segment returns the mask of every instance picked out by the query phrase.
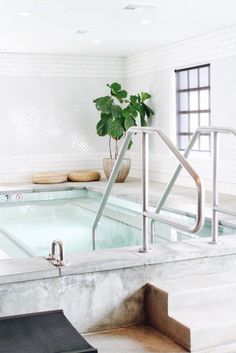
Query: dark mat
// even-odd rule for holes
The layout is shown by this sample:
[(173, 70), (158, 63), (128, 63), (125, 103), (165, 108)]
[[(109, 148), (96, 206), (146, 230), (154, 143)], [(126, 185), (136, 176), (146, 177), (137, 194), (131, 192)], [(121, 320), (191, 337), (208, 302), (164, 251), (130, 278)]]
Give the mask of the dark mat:
[(86, 353), (97, 353), (96, 349), (89, 345), (87, 341), (81, 336), (66, 318), (62, 310), (54, 311), (24, 315), (0, 318), (0, 353)]

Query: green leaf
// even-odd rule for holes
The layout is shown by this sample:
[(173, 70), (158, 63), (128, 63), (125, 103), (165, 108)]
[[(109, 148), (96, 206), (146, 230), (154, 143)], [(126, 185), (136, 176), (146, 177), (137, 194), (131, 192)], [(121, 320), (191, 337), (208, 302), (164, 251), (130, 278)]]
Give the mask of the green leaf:
[(109, 114), (111, 111), (111, 107), (113, 102), (110, 96), (104, 96), (106, 97), (101, 97), (97, 99), (94, 101), (96, 106), (97, 110), (100, 111), (105, 114)]
[(122, 108), (120, 106), (116, 105), (112, 105), (111, 110), (111, 114), (113, 118), (116, 118), (122, 115)]
[(146, 127), (147, 126), (147, 122), (146, 122), (145, 118), (140, 116), (140, 122), (142, 127)]
[(125, 120), (124, 124), (126, 132), (130, 127), (136, 126), (135, 119), (131, 118), (132, 117), (127, 117)]
[(121, 89), (121, 85), (119, 83), (115, 82), (110, 85), (109, 84), (106, 86), (110, 87), (111, 91), (111, 95), (118, 99), (121, 103), (123, 103), (123, 99), (127, 97), (127, 95), (128, 95), (126, 91)]
[(137, 108), (141, 118), (144, 118), (146, 113), (145, 109), (143, 105), (144, 104), (140, 104)]
[(137, 108), (130, 104), (131, 105), (129, 105), (125, 108), (123, 109), (122, 114), (125, 119), (129, 117), (131, 118), (135, 118), (134, 119), (138, 116), (138, 113)]
[(124, 133), (125, 132), (123, 127), (119, 119), (115, 119), (113, 120), (109, 120), (108, 124), (108, 128), (107, 130), (109, 135), (114, 138), (118, 138), (118, 139), (122, 137)]
[(131, 95), (130, 97), (130, 101), (132, 105), (136, 105), (138, 102), (138, 96), (136, 95)]
[(145, 92), (141, 92), (141, 101), (143, 102), (148, 99), (152, 97), (151, 96), (149, 93)]
[(119, 83), (115, 82), (110, 85), (106, 85), (111, 88), (111, 89), (114, 93), (120, 91), (121, 89), (121, 85)]
[(139, 94), (137, 94), (138, 99), (138, 103), (141, 103), (141, 95)]
[(133, 118), (136, 118), (138, 115), (137, 107), (135, 107), (132, 105), (129, 106), (130, 113)]
[(109, 114), (101, 113), (101, 119), (106, 119), (107, 120), (112, 119), (112, 117), (110, 113)]
[(131, 114), (129, 107), (128, 105), (127, 107), (122, 110), (122, 114), (124, 118), (128, 118)]
[(124, 130), (124, 123), (125, 119), (122, 114), (116, 119), (118, 119)]
[(107, 128), (108, 130), (108, 124), (109, 120), (103, 117), (104, 118), (101, 118), (97, 124), (96, 129), (97, 129), (97, 133), (99, 136), (103, 136), (107, 135), (108, 131)]
[(128, 94), (127, 91), (123, 90), (122, 90), (118, 92), (117, 92), (116, 96), (118, 99), (122, 99), (126, 98)]
[(152, 115), (154, 115), (154, 111), (148, 106), (144, 103), (142, 103), (143, 106), (145, 110), (145, 114), (149, 117), (148, 118)]

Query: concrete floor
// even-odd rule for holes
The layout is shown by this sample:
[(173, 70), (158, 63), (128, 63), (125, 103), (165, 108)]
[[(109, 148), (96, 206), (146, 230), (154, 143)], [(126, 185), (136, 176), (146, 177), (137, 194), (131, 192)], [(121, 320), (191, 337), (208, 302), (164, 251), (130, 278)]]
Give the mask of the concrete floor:
[(86, 338), (91, 345), (98, 349), (98, 353), (181, 353), (188, 352), (176, 344), (168, 338), (152, 328), (148, 326), (138, 326), (124, 329), (120, 329), (110, 332), (89, 334), (85, 335)]
[[(107, 332), (86, 334), (84, 336), (91, 345), (98, 349), (98, 353), (186, 353), (188, 351), (181, 347), (164, 335), (149, 326), (137, 326), (133, 327), (125, 328)], [(214, 348), (207, 350), (197, 352), (199, 353), (236, 353), (236, 344), (228, 346)]]

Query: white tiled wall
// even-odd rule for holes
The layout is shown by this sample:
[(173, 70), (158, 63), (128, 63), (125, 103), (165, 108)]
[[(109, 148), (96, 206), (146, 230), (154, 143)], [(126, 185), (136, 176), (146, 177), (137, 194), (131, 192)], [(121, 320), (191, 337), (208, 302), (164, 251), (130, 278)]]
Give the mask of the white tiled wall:
[(232, 26), (221, 30), (175, 43), (164, 46), (154, 50), (131, 56), (126, 58), (125, 76), (128, 77), (138, 76), (159, 71), (167, 70), (170, 68), (176, 68), (185, 67), (191, 65), (203, 63), (228, 57), (236, 56), (236, 26)]
[[(43, 171), (91, 168), (101, 168), (101, 159), (108, 154), (107, 139), (98, 137), (95, 130), (98, 114), (92, 102), (94, 98), (107, 93), (106, 83), (116, 81), (125, 83), (126, 88), (131, 94), (146, 90), (152, 93), (152, 104), (156, 112), (151, 124), (162, 128), (175, 141), (175, 92), (174, 69), (209, 62), (211, 63), (212, 80), (212, 124), (236, 127), (236, 91), (235, 87), (236, 77), (236, 25), (216, 32), (204, 35), (126, 58), (87, 57), (64, 55), (10, 54), (0, 53), (0, 182), (29, 180), (32, 173)], [(236, 144), (223, 140), (224, 149), (221, 158), (220, 186), (222, 191), (236, 194)], [(162, 144), (151, 139), (151, 148), (150, 167), (152, 180), (167, 182), (173, 170), (173, 159)], [(211, 173), (209, 156), (197, 157), (192, 158), (197, 169), (205, 178), (206, 186), (210, 188)], [(133, 150), (133, 162), (132, 175), (140, 177), (138, 142)], [(179, 180), (179, 184), (186, 185), (190, 182), (184, 173)]]
[[(212, 125), (236, 127), (236, 25), (229, 28), (163, 47), (144, 53), (126, 58), (125, 74), (126, 78), (126, 88), (132, 92), (146, 90), (152, 93), (152, 102), (156, 115), (152, 120), (151, 125), (161, 127), (174, 142), (177, 134), (175, 124), (176, 119), (175, 104), (175, 77), (174, 70), (181, 67), (186, 67), (206, 63), (211, 63), (211, 107), (212, 111), (211, 118)], [(236, 194), (236, 140), (227, 136), (220, 139), (221, 152), (220, 161), (220, 191)], [(169, 180), (174, 169), (173, 160), (169, 152), (160, 141), (151, 140), (150, 173), (153, 180), (165, 182)], [(190, 158), (196, 169), (203, 176), (207, 189), (211, 188), (212, 169), (210, 156), (206, 154), (200, 154)], [(140, 176), (141, 172), (138, 156), (134, 154), (134, 160), (132, 172), (134, 176)], [(190, 180), (183, 172), (177, 182), (181, 185), (191, 185)]]
[(88, 56), (66, 55), (28, 54), (0, 53), (0, 75), (10, 77), (14, 76), (21, 77), (62, 77), (107, 78), (122, 78), (124, 75), (124, 59), (117, 57), (96, 57)]
[(108, 153), (107, 139), (97, 137), (96, 132), (96, 125), (99, 115), (94, 106), (93, 99), (107, 93), (106, 84), (115, 81), (123, 82), (124, 72), (124, 60), (120, 58), (92, 57), (85, 57), (62, 55), (10, 54), (0, 54), (0, 182), (15, 181), (22, 181), (30, 179), (30, 175), (35, 172), (45, 171), (90, 168), (101, 168), (101, 159)]

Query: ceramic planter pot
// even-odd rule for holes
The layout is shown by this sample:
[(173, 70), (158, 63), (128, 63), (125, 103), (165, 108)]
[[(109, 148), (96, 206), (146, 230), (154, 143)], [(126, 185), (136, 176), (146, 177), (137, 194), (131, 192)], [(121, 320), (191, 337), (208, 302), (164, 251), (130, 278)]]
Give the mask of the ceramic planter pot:
[[(131, 160), (132, 159), (128, 158), (123, 159), (123, 160), (118, 173), (117, 177), (115, 181), (117, 183), (123, 183), (126, 179), (129, 173), (131, 165)], [(108, 180), (109, 178), (111, 173), (114, 165), (116, 161), (116, 159), (104, 158), (103, 161), (103, 166), (104, 172), (107, 178)]]

